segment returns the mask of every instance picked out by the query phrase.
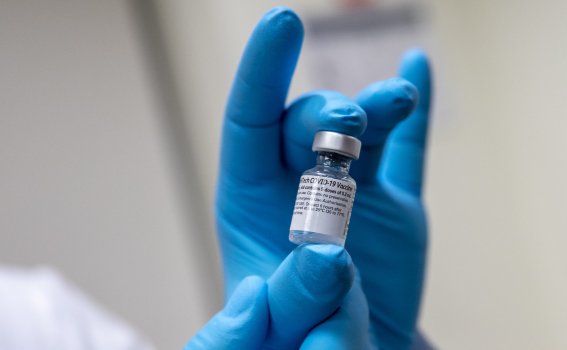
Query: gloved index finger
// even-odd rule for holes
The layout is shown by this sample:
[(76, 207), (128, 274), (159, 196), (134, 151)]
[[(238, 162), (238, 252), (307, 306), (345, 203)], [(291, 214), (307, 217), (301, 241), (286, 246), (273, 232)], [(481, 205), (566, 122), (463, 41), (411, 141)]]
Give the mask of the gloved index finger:
[(283, 7), (277, 7), (268, 12), (261, 20), (254, 30), (243, 54), (231, 91), (226, 108), (221, 155), (221, 170), (237, 177), (249, 180), (274, 177), (281, 169), (280, 149), (280, 119), (284, 108), (286, 96), (299, 53), (303, 37), (303, 27), (297, 15), (290, 9)]

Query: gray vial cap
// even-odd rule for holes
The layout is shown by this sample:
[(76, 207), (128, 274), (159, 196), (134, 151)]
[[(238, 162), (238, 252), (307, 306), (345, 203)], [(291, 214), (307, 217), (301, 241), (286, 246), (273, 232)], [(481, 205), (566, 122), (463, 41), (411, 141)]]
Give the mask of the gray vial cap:
[(361, 146), (361, 141), (355, 137), (331, 131), (318, 131), (315, 136), (312, 147), (312, 151), (323, 151), (337, 153), (353, 159), (358, 159), (360, 154)]

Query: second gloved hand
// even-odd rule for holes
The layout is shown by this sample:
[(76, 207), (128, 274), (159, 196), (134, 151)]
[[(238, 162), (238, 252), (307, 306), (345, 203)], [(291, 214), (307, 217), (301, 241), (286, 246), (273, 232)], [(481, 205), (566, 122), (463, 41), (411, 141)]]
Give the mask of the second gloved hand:
[(213, 317), (207, 324), (186, 346), (186, 350), (270, 349), (296, 349), (311, 329), (336, 311), (352, 284), (354, 272), (351, 258), (342, 247), (330, 245), (303, 245), (291, 252), (267, 281), (257, 276), (249, 276), (239, 283), (223, 310)]

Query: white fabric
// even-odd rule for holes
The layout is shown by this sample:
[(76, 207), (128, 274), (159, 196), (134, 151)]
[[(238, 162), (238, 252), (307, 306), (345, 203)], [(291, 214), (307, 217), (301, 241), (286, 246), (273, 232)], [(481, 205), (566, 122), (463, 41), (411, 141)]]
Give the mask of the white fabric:
[(7, 267), (0, 267), (0, 350), (83, 350), (149, 350), (154, 349), (126, 324), (104, 310), (67, 282), (55, 271), (45, 267), (30, 269)]

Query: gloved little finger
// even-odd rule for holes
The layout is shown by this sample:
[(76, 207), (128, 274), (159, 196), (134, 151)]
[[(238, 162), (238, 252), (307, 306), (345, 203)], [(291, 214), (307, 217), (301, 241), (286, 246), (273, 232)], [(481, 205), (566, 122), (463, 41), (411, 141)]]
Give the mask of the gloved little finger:
[(350, 289), (353, 281), (354, 269), (351, 258), (343, 247), (332, 245), (301, 245), (290, 254), (268, 280), (268, 298), (270, 313), (270, 325), (264, 349), (297, 349), (310, 329), (334, 313), (337, 309)]
[(252, 350), (261, 348), (267, 333), (269, 316), (267, 297), (267, 286), (264, 280), (256, 276), (249, 276), (240, 283), (223, 309), (218, 313), (189, 341), (184, 350), (233, 350), (248, 349)]
[(432, 95), (432, 73), (428, 58), (423, 51), (415, 49), (405, 53), (400, 66), (400, 75), (416, 86), (419, 92), (419, 103), (414, 113), (394, 130), (387, 144), (381, 171), (384, 179), (399, 188), (416, 197), (420, 197), (422, 192), (427, 135), (429, 120), (429, 114)]

